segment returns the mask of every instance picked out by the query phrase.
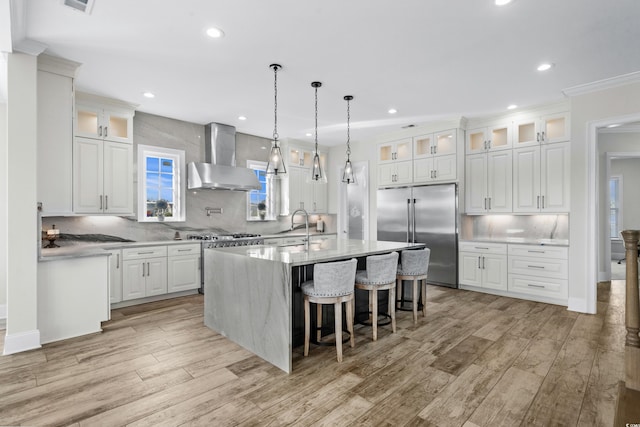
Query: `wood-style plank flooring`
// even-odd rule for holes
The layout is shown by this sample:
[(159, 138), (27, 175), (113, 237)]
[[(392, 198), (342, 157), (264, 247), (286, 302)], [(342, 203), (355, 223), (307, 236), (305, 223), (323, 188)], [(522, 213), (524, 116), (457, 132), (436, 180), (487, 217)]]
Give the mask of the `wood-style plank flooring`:
[(311, 346), (310, 357), (302, 358), (302, 348), (296, 349), (293, 374), (288, 375), (202, 325), (203, 299), (200, 295), (114, 310), (102, 333), (46, 345), (41, 349), (0, 358), (0, 425), (151, 426), (206, 425), (278, 426), (282, 425), (469, 426), (531, 425), (604, 426), (613, 424), (618, 381), (623, 379), (624, 325), (624, 281), (599, 284), (597, 316), (569, 312), (563, 307), (446, 288), (428, 286), (427, 316), (414, 325), (411, 312), (398, 312), (398, 333), (391, 334), (388, 326), (380, 328), (378, 342), (371, 342), (371, 329), (356, 325), (356, 348), (345, 347), (343, 363), (335, 362), (335, 348)]

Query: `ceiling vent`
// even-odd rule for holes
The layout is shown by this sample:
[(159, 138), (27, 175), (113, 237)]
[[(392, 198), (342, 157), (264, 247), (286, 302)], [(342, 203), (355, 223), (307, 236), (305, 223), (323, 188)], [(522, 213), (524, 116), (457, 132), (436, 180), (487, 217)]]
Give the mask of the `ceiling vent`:
[(94, 1), (95, 0), (61, 0), (62, 4), (71, 8), (74, 10), (87, 14), (91, 13)]

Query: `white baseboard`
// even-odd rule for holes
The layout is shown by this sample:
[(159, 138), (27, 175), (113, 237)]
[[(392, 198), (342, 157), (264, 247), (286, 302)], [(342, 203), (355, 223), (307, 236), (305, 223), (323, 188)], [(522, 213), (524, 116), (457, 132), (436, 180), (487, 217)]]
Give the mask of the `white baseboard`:
[(7, 334), (5, 337), (3, 355), (7, 355), (21, 352), (34, 349), (41, 348), (40, 337), (40, 333), (37, 329), (35, 330), (13, 334)]
[(598, 282), (603, 282), (610, 281), (611, 279), (611, 273), (603, 272), (604, 271), (599, 271), (598, 274)]

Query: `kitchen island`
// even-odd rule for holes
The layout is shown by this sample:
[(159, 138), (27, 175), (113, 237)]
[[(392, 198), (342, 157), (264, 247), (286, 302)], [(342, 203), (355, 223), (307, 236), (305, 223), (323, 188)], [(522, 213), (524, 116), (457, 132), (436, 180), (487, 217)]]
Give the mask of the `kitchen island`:
[(205, 282), (204, 311), (205, 325), (218, 332), (286, 372), (292, 372), (292, 351), (294, 344), (294, 329), (302, 315), (302, 295), (299, 288), (300, 283), (313, 277), (313, 264), (357, 258), (359, 269), (364, 269), (366, 256), (425, 247), (419, 243), (415, 243), (331, 239), (311, 244), (307, 251), (304, 245), (284, 246), (254, 246), (205, 249), (204, 254)]

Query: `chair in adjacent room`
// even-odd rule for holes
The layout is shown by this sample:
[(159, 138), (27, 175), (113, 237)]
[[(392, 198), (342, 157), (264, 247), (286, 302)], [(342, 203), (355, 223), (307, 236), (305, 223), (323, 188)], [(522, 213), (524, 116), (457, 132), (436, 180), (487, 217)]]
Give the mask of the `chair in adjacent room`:
[(397, 287), (398, 303), (402, 305), (407, 300), (404, 300), (403, 287), (403, 281), (412, 281), (412, 307), (414, 323), (417, 323), (418, 314), (418, 310), (420, 302), (418, 299), (418, 289), (420, 284), (421, 292), (422, 313), (426, 318), (426, 282), (428, 271), (430, 255), (430, 249), (426, 248), (419, 250), (406, 250), (401, 252), (400, 261), (397, 272)]
[(392, 331), (396, 333), (395, 303), (396, 275), (399, 255), (396, 251), (391, 253), (383, 255), (371, 255), (366, 258), (366, 270), (357, 271), (355, 279), (355, 288), (369, 291), (369, 311), (371, 324), (373, 331), (373, 340), (377, 341), (378, 315), (378, 290), (388, 290), (389, 294), (388, 315), (391, 319)]
[(304, 349), (304, 356), (308, 356), (310, 339), (310, 303), (316, 303), (317, 321), (316, 325), (317, 341), (321, 342), (322, 316), (322, 304), (334, 304), (335, 332), (335, 341), (338, 362), (342, 362), (343, 357), (342, 346), (342, 303), (346, 303), (346, 319), (347, 329), (350, 335), (350, 345), (353, 349), (355, 344), (353, 328), (354, 286), (357, 263), (356, 258), (345, 261), (315, 264), (313, 271), (313, 280), (302, 283), (301, 287), (304, 297), (304, 322), (305, 326)]

